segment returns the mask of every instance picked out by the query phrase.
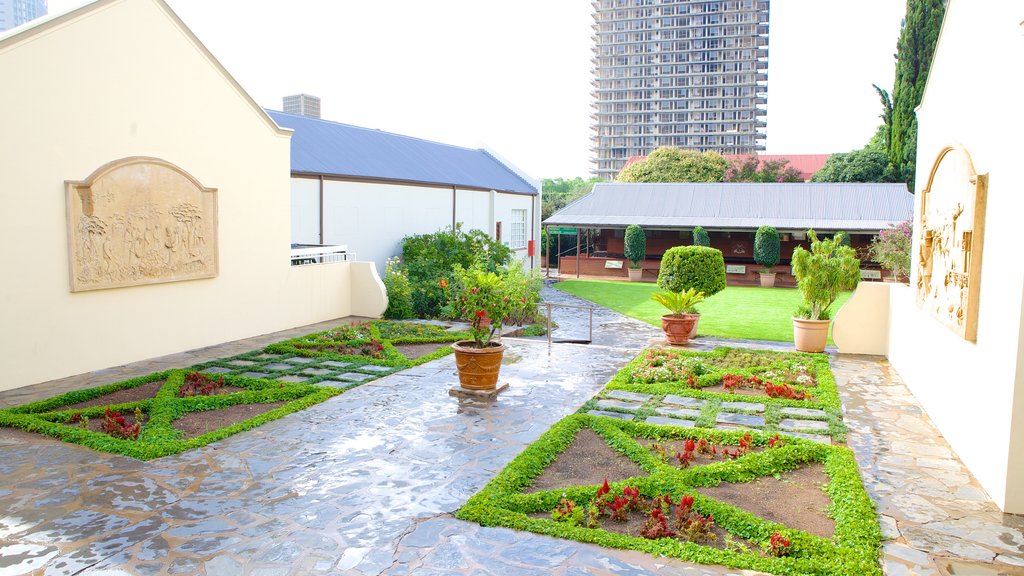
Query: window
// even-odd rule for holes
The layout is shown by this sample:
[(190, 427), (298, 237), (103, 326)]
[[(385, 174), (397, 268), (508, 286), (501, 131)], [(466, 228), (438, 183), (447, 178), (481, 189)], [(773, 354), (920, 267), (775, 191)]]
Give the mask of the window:
[(515, 249), (519, 249), (526, 248), (527, 210), (523, 209), (512, 209), (511, 214), (510, 241), (510, 248)]

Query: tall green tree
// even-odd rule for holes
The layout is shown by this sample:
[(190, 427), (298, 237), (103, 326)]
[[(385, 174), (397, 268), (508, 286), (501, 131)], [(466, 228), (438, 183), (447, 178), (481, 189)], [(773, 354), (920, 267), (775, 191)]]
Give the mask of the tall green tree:
[(788, 159), (766, 160), (762, 161), (755, 155), (748, 155), (731, 160), (725, 173), (724, 182), (753, 182), (768, 183), (803, 182), (800, 171), (789, 165)]
[(662, 147), (653, 151), (644, 159), (622, 170), (617, 181), (624, 182), (654, 183), (663, 182), (723, 182), (728, 163), (723, 156), (714, 151), (700, 152), (672, 147)]
[(891, 99), (891, 103), (887, 103), (888, 95), (876, 87), (883, 102), (884, 111), (882, 116), (889, 130), (889, 138), (887, 142), (887, 154), (889, 163), (901, 180), (906, 181), (913, 193), (916, 167), (917, 120), (914, 110), (921, 102), (945, 11), (944, 0), (907, 0), (906, 13), (897, 45), (895, 81)]
[(571, 179), (559, 178), (542, 180), (542, 220), (547, 218), (568, 204), (591, 191), (595, 183), (602, 181), (600, 177), (592, 177), (585, 180), (581, 177)]

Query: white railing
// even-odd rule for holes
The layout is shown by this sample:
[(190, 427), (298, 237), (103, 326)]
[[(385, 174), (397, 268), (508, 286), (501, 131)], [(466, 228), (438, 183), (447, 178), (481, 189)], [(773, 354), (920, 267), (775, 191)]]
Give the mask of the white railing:
[(290, 260), (292, 266), (299, 265), (322, 264), (352, 261), (356, 261), (356, 254), (347, 251), (347, 246), (343, 245), (292, 245)]

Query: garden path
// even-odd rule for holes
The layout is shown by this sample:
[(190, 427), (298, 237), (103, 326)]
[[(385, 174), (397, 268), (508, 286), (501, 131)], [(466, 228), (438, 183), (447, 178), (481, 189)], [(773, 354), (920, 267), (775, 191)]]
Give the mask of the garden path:
[[(191, 452), (147, 462), (97, 452), (15, 430), (0, 428), (0, 574), (294, 574), (657, 574), (700, 576), (751, 573), (686, 563), (458, 521), (450, 514), (547, 428), (593, 396), (621, 366), (658, 335), (654, 328), (600, 308), (595, 313), (595, 346), (557, 344), (552, 351), (542, 342), (511, 338), (501, 380), (512, 385), (493, 405), (452, 398), (446, 392), (457, 381), (451, 356), (373, 381), (311, 408)], [(879, 504), (885, 530), (898, 539), (886, 543), (885, 567), (889, 574), (936, 574), (939, 554), (999, 561), (1003, 571), (1022, 559), (1020, 517), (1000, 515), (939, 436), (896, 375), (880, 359), (839, 357), (834, 363), (850, 430), (848, 438), (860, 461), (869, 491)], [(159, 369), (161, 361), (183, 366), (265, 345), (243, 342), (82, 377), (80, 387)], [(75, 385), (74, 378), (0, 395), (0, 406), (48, 396)], [(586, 314), (563, 309), (555, 313), (560, 338), (576, 337), (586, 330)], [(578, 303), (574, 297), (545, 288), (544, 297)]]

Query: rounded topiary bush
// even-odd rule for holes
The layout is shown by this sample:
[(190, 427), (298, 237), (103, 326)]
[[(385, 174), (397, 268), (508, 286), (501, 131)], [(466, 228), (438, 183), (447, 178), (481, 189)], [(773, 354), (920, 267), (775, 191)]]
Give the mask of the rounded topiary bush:
[(631, 224), (626, 229), (624, 236), (624, 255), (626, 259), (630, 261), (631, 267), (637, 268), (646, 255), (646, 240), (644, 230), (639, 225)]
[(778, 232), (773, 226), (762, 226), (756, 231), (754, 246), (754, 260), (766, 270), (770, 270), (779, 263), (781, 244)]
[(724, 260), (721, 250), (702, 246), (680, 246), (669, 249), (663, 256), (657, 284), (662, 289), (674, 292), (684, 292), (692, 288), (708, 297), (721, 291), (726, 287), (726, 274)]
[(711, 245), (709, 234), (702, 226), (696, 226), (692, 232), (693, 240), (693, 245), (708, 247)]

